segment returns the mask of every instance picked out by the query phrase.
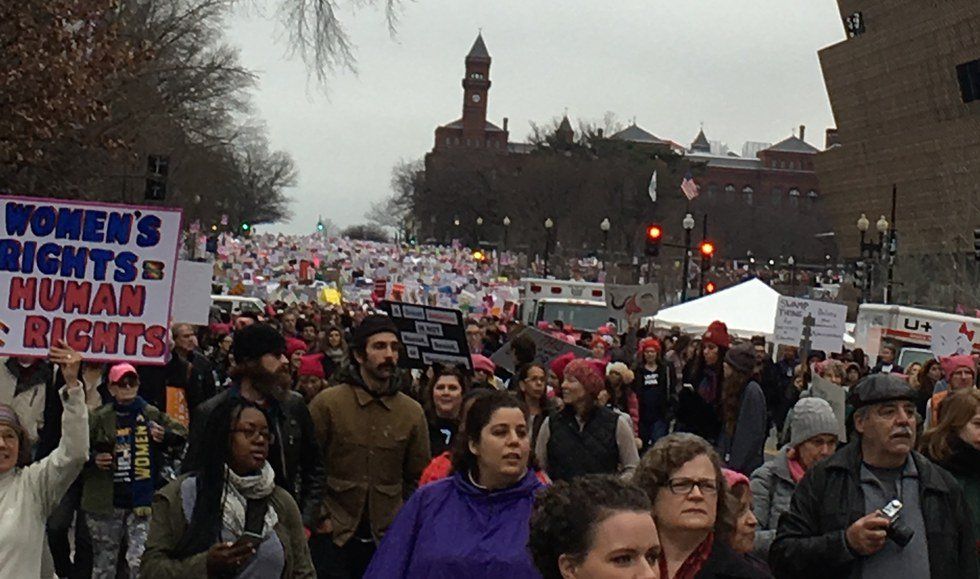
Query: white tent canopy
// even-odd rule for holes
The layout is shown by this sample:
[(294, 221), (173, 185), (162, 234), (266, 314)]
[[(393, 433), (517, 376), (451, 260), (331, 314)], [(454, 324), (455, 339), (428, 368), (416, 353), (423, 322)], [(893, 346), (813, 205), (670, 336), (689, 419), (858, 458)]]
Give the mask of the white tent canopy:
[(719, 320), (726, 324), (730, 334), (743, 338), (760, 335), (772, 340), (778, 299), (780, 295), (777, 291), (758, 279), (753, 279), (697, 299), (661, 310), (653, 317), (656, 328), (678, 326), (684, 333), (699, 334), (705, 331), (712, 321)]

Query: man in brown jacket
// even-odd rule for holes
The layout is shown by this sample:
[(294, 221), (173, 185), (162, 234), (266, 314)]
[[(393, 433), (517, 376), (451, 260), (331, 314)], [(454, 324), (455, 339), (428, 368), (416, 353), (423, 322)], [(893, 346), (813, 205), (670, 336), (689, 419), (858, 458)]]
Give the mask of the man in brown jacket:
[(399, 390), (398, 363), (400, 344), (396, 327), (386, 315), (374, 315), (366, 318), (353, 332), (351, 365), (338, 385), (321, 392), (311, 403), (310, 408), (325, 468), (324, 498), (319, 525), (310, 541), (311, 553), (320, 578), (352, 579), (362, 577), (379, 541), (405, 500), (415, 489), (422, 472), (430, 459), (427, 423), (421, 406)]

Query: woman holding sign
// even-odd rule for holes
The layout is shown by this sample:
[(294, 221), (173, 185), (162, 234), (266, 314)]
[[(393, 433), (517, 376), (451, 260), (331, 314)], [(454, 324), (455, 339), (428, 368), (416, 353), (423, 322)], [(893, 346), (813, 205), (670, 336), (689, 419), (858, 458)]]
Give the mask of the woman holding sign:
[(64, 402), (61, 440), (57, 448), (47, 457), (36, 463), (28, 465), (30, 450), (27, 433), (13, 409), (7, 405), (0, 404), (0, 513), (4, 513), (0, 520), (0, 577), (39, 577), (40, 573), (46, 520), (80, 472), (88, 456), (89, 445), (88, 416), (82, 385), (78, 378), (82, 357), (62, 341), (59, 346), (50, 348), (49, 359), (59, 367), (67, 386), (60, 393)]

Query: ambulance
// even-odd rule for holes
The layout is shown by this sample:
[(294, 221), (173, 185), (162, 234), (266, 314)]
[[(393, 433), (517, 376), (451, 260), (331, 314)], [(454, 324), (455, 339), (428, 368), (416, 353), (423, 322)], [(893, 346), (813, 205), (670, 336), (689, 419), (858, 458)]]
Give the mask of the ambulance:
[(610, 312), (607, 307), (604, 284), (581, 281), (532, 278), (524, 278), (520, 289), (521, 309), (521, 320), (527, 325), (534, 325), (542, 321), (551, 323), (557, 320), (578, 330), (593, 331), (610, 321)]
[(872, 362), (878, 357), (882, 343), (891, 343), (897, 347), (897, 363), (904, 368), (915, 362), (921, 363), (934, 357), (931, 351), (934, 332), (938, 326), (950, 323), (961, 326), (972, 339), (974, 352), (980, 351), (980, 333), (973, 334), (980, 329), (980, 319), (972, 317), (912, 307), (884, 304), (860, 304), (854, 330), (854, 347), (862, 348)]

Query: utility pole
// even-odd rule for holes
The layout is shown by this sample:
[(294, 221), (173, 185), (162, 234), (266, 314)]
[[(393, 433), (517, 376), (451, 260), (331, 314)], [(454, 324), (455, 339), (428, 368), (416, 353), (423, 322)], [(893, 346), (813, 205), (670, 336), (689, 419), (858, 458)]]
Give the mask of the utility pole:
[(897, 204), (897, 184), (893, 184), (891, 208), (891, 228), (889, 232), (888, 251), (888, 266), (887, 281), (885, 289), (884, 303), (889, 304), (893, 297), (894, 269), (894, 265), (897, 248), (897, 228), (896, 224)]

